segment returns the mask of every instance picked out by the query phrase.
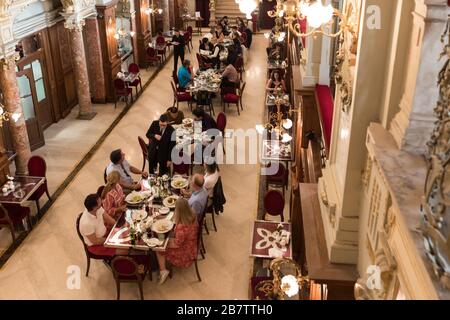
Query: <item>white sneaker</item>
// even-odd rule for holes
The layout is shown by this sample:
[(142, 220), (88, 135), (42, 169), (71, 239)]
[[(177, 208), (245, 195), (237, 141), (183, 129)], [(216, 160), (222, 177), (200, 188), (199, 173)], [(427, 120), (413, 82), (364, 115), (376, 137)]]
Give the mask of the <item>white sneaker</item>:
[(160, 272), (159, 280), (159, 284), (162, 285), (166, 280), (169, 275), (170, 272), (167, 270), (165, 270)]

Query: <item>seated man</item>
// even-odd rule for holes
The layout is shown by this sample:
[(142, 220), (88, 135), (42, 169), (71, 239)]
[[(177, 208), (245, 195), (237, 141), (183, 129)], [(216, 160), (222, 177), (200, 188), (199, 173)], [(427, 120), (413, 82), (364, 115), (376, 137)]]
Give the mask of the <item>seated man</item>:
[(222, 78), (221, 87), (230, 87), (237, 88), (239, 83), (239, 75), (236, 69), (233, 64), (232, 60), (229, 57), (227, 60), (227, 65), (222, 74)]
[(190, 63), (190, 61), (186, 59), (183, 61), (183, 65), (179, 68), (177, 76), (178, 77), (179, 87), (185, 89), (191, 80)]
[(106, 170), (106, 175), (108, 175), (113, 171), (117, 171), (120, 176), (120, 180), (119, 184), (123, 189), (124, 193), (128, 193), (134, 190), (139, 190), (142, 188), (138, 182), (134, 182), (133, 178), (131, 177), (131, 173), (135, 174), (140, 175), (145, 178), (148, 178), (148, 173), (140, 170), (133, 166), (131, 166), (125, 158), (125, 154), (120, 150), (122, 149), (118, 149), (111, 152), (110, 157), (111, 162), (108, 166)]
[(184, 114), (182, 111), (175, 107), (169, 107), (166, 112), (165, 115), (166, 115), (168, 119), (168, 123), (171, 125), (177, 125), (182, 124), (182, 120), (184, 119)]
[(209, 54), (213, 51), (214, 47), (214, 46), (209, 40), (207, 37), (204, 37), (201, 42), (199, 49), (200, 49), (200, 54), (202, 54), (202, 50), (210, 52), (207, 54)]
[(114, 219), (105, 213), (102, 207), (102, 203), (100, 197), (96, 194), (90, 194), (85, 199), (84, 203), (85, 209), (81, 217), (79, 227), (80, 232), (83, 237), (85, 243), (88, 247), (88, 251), (96, 255), (107, 257), (113, 257), (117, 251), (112, 248), (107, 248), (103, 246), (109, 231), (115, 223)]
[(188, 202), (190, 206), (195, 212), (198, 215), (203, 214), (207, 204), (208, 198), (208, 191), (203, 188), (204, 182), (204, 177), (200, 174), (194, 174), (190, 183), (190, 188), (191, 186), (192, 193), (187, 192), (189, 191), (183, 190), (181, 191), (184, 196), (189, 196)]
[(215, 120), (201, 108), (197, 107), (193, 112), (194, 117), (194, 121), (201, 121), (202, 123), (202, 131), (206, 131), (210, 129), (217, 129), (217, 124)]

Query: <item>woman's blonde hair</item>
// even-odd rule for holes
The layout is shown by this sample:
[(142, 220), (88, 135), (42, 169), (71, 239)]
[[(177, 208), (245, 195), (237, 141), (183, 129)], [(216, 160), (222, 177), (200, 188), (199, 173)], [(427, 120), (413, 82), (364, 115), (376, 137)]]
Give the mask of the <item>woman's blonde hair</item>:
[(174, 215), (175, 223), (180, 224), (186, 225), (194, 223), (195, 220), (196, 222), (196, 215), (189, 205), (188, 200), (185, 199), (181, 197), (177, 199), (175, 206), (175, 213)]
[(115, 186), (120, 180), (120, 176), (118, 172), (117, 171), (113, 171), (107, 175), (107, 183), (101, 194), (101, 199), (104, 199), (106, 196)]

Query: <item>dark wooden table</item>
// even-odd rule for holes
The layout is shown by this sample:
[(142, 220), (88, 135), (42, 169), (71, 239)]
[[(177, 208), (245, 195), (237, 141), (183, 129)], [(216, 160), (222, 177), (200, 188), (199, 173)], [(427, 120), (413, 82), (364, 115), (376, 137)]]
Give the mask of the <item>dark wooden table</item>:
[[(270, 256), (269, 251), (272, 248), (277, 248), (283, 251), (283, 258), (292, 258), (292, 240), (291, 223), (284, 223), (277, 222), (260, 220), (256, 220), (253, 227), (252, 238), (251, 251), (250, 255), (257, 258), (270, 259), (274, 259), (275, 257)], [(269, 234), (275, 232), (280, 224), (282, 225), (282, 229), (291, 233), (289, 242), (286, 246), (284, 251), (280, 244), (273, 241), (271, 241), (275, 239)], [(263, 248), (257, 248), (257, 244), (260, 244), (258, 245)]]
[[(14, 176), (15, 191), (10, 191), (6, 195), (0, 192), (0, 203), (17, 204), (23, 206), (28, 199), (45, 181), (45, 177), (21, 176)], [(0, 189), (3, 189), (4, 183)]]

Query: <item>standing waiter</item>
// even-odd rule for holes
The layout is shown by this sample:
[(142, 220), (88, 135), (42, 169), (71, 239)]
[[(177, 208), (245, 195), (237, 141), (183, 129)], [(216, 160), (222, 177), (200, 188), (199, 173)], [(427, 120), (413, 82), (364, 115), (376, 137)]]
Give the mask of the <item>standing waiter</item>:
[(174, 35), (172, 39), (172, 43), (174, 46), (174, 69), (172, 69), (176, 72), (177, 70), (178, 58), (179, 56), (182, 64), (184, 60), (185, 45), (184, 36), (180, 34), (180, 31), (176, 29)]
[(155, 173), (155, 170), (158, 164), (159, 166), (159, 174), (162, 175), (168, 173), (169, 169), (171, 166), (171, 155), (173, 147), (175, 147), (176, 143), (175, 141), (172, 141), (172, 136), (174, 129), (168, 122), (167, 115), (164, 114), (160, 116), (159, 120), (153, 121), (146, 135), (150, 141), (148, 153), (149, 167), (149, 173)]

